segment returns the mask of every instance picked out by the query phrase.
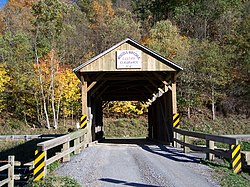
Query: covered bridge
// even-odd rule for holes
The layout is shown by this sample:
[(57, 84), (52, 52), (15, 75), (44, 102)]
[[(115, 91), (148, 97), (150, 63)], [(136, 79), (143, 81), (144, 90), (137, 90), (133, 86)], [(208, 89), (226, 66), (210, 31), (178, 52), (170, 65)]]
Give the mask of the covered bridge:
[(149, 102), (148, 123), (148, 136), (149, 138), (168, 143), (172, 142), (173, 134), (172, 130), (173, 118), (173, 114), (177, 113), (176, 88), (176, 81), (177, 75), (182, 69), (180, 66), (138, 43), (137, 41), (128, 38), (124, 40), (86, 62), (74, 69), (74, 71), (82, 83), (82, 126), (86, 126), (88, 130), (87, 138), (89, 142), (93, 141), (101, 136), (102, 136), (103, 119), (102, 106), (103, 101), (140, 101)]

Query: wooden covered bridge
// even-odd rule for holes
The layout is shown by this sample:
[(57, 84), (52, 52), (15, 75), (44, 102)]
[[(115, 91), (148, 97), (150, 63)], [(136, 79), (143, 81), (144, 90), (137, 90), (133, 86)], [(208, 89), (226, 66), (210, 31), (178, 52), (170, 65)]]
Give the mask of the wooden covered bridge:
[(180, 66), (133, 40), (129, 38), (127, 38), (109, 49), (98, 55), (74, 69), (74, 71), (82, 83), (82, 112), (83, 116), (81, 120), (81, 126), (88, 128), (87, 139), (88, 142), (93, 141), (103, 135), (103, 120), (102, 105), (103, 101), (141, 101), (150, 103), (148, 113), (148, 137), (160, 141), (168, 143), (172, 142), (173, 134), (172, 128), (173, 120), (173, 115), (177, 113), (176, 88), (176, 79), (178, 74), (182, 69)]

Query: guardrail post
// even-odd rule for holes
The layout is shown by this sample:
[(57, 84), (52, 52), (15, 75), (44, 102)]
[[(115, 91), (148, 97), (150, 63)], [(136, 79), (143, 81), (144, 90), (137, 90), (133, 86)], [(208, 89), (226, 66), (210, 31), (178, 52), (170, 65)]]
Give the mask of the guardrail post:
[[(189, 137), (185, 135), (183, 135), (183, 139), (184, 143), (189, 143)], [(190, 148), (184, 145), (183, 148), (184, 153), (186, 153), (190, 152)]]
[[(70, 142), (67, 142), (63, 144), (62, 152), (67, 151), (70, 147)], [(70, 154), (67, 154), (63, 157), (62, 161), (65, 162), (70, 161)]]
[(234, 173), (239, 173), (241, 171), (242, 167), (241, 157), (241, 153), (240, 148), (241, 150), (240, 143), (239, 145), (238, 141), (236, 141), (236, 145), (231, 145), (230, 148), (231, 162), (231, 166), (233, 170)]
[(47, 152), (45, 151), (41, 151), (41, 150), (38, 146), (37, 149), (35, 152), (34, 169), (33, 175), (34, 173), (34, 179), (32, 180), (36, 181), (40, 180), (46, 176), (47, 172), (46, 160), (47, 158)]
[(8, 169), (8, 179), (9, 177), (8, 187), (14, 187), (14, 168), (15, 160), (15, 156), (8, 156), (8, 163), (11, 165)]
[[(206, 148), (209, 149), (214, 150), (214, 141), (208, 140), (206, 140)], [(206, 155), (206, 159), (212, 161), (210, 160), (214, 160), (214, 154), (207, 152)]]
[[(74, 141), (74, 147), (78, 146), (80, 143), (80, 138), (76, 138)], [(75, 148), (74, 154), (79, 154), (80, 152), (80, 148), (76, 149)]]
[[(178, 113), (174, 114), (173, 115), (173, 128), (180, 128), (180, 117)], [(173, 135), (174, 138), (180, 140), (180, 135), (176, 132), (174, 132)], [(176, 147), (180, 148), (180, 146), (175, 140), (174, 142), (174, 147)]]

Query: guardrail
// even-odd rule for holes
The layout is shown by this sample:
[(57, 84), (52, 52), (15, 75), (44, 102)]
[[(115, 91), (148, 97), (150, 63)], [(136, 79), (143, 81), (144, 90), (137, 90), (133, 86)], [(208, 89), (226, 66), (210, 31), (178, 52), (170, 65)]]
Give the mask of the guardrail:
[[(74, 152), (74, 154), (79, 154), (81, 148), (84, 148), (84, 136), (87, 132), (86, 127), (85, 129), (81, 129), (75, 132), (58, 137), (47, 141), (43, 142), (37, 144), (37, 150), (35, 151), (34, 170), (34, 181), (40, 180), (41, 179), (45, 177), (47, 172), (47, 166), (58, 160), (62, 158), (62, 161), (65, 162), (70, 160), (70, 153)], [(58, 147), (61, 148), (61, 152), (57, 152), (52, 156), (48, 159), (48, 151)]]
[[(214, 155), (226, 158), (226, 159), (230, 160), (234, 173), (237, 173), (241, 171), (242, 164), (241, 161), (241, 156), (239, 140), (241, 140), (241, 138), (235, 138), (238, 136), (227, 136), (213, 135), (205, 133), (190, 131), (177, 128), (173, 128), (173, 132), (176, 134), (173, 139), (173, 141), (183, 146), (184, 150), (184, 152), (188, 152), (188, 148), (193, 149), (191, 150), (201, 151), (206, 153), (206, 159), (210, 160), (214, 160)], [(189, 140), (189, 137), (197, 138), (206, 140), (206, 146), (204, 147), (191, 144)], [(229, 149), (227, 150), (215, 149), (214, 142), (218, 142), (226, 144), (228, 144)], [(244, 136), (244, 140), (248, 139), (249, 140), (250, 139), (250, 135), (242, 135)], [(182, 139), (180, 136), (178, 135), (182, 135)]]
[(4, 165), (0, 167), (0, 172), (5, 171), (3, 170), (8, 170), (8, 173), (7, 178), (1, 181), (0, 182), (0, 186), (2, 186), (6, 184), (8, 184), (8, 187), (14, 187), (14, 180), (15, 178), (14, 173), (15, 157), (13, 156), (8, 156), (8, 159), (7, 164)]
[(65, 134), (42, 134), (38, 135), (0, 135), (0, 139), (9, 140), (24, 140), (26, 141), (34, 139), (50, 139), (64, 135)]

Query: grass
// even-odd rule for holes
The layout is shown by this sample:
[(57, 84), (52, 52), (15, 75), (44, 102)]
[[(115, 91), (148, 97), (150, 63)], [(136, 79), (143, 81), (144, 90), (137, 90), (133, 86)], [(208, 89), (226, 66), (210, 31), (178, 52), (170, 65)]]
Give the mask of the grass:
[(113, 118), (104, 118), (104, 136), (107, 137), (146, 137), (148, 134), (148, 128), (147, 119), (144, 117), (140, 117), (138, 118), (129, 118), (131, 119), (125, 118), (121, 118), (117, 119)]
[(78, 182), (74, 179), (67, 177), (63, 177), (52, 175), (48, 175), (45, 180), (42, 180), (35, 182), (30, 181), (27, 185), (23, 186), (26, 187), (81, 187), (81, 185), (77, 183)]
[(221, 186), (226, 187), (245, 187), (250, 186), (250, 180), (246, 179), (244, 176), (244, 175), (248, 175), (243, 173), (237, 174), (233, 173), (232, 168), (231, 170), (229, 162), (224, 160), (224, 164), (221, 164), (214, 162), (206, 160), (202, 160), (202, 163), (211, 167), (214, 169), (214, 173), (213, 176), (215, 179), (215, 180), (219, 182)]
[(71, 120), (66, 122), (64, 125), (62, 121), (60, 121), (57, 129), (55, 129), (52, 127), (49, 129), (45, 128), (45, 126), (38, 127), (36, 126), (32, 126), (29, 124), (27, 124), (20, 120), (14, 118), (10, 118), (8, 119), (0, 119), (0, 134), (3, 135), (14, 135), (25, 134), (29, 135), (36, 134), (63, 134), (68, 132), (72, 130), (76, 130), (76, 125), (72, 124), (71, 121)]
[(250, 119), (245, 116), (241, 115), (228, 115), (227, 117), (221, 116), (223, 115), (218, 115), (215, 120), (213, 120), (207, 115), (210, 111), (203, 111), (202, 113), (198, 113), (194, 116), (193, 116), (189, 119), (185, 116), (181, 116), (181, 128), (187, 129), (188, 130), (197, 131), (214, 134), (220, 135), (241, 134), (250, 134), (250, 125), (249, 120)]

